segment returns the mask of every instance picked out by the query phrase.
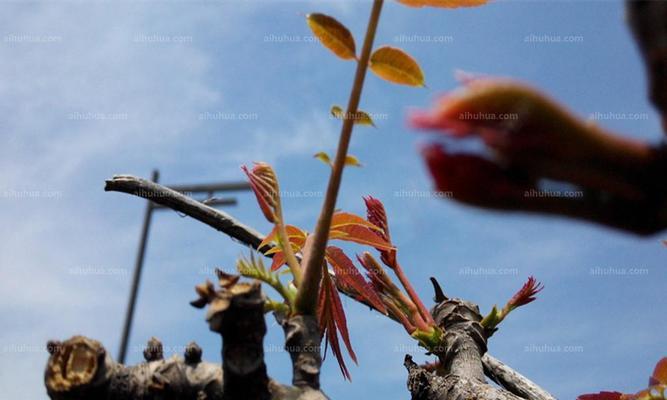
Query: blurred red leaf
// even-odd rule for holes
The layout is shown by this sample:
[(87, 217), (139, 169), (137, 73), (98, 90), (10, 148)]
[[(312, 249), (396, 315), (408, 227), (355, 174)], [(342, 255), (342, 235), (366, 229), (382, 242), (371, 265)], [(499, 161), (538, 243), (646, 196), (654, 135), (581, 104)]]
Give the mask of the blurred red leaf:
[(595, 394), (586, 394), (578, 396), (577, 400), (655, 400), (667, 398), (667, 356), (658, 362), (652, 375), (649, 381), (649, 388), (646, 389), (634, 394), (625, 394), (618, 392), (611, 392), (605, 391)]
[(518, 176), (511, 176), (507, 171), (496, 164), (475, 155), (447, 153), (441, 146), (434, 144), (426, 147), (422, 152), (435, 183), (437, 190), (453, 197), (458, 200), (477, 205), (494, 208), (509, 209), (519, 208), (525, 197), (525, 192), (536, 187), (534, 182)]
[(651, 377), (649, 381), (649, 386), (657, 385), (660, 384), (667, 385), (667, 357), (660, 360), (657, 364)]

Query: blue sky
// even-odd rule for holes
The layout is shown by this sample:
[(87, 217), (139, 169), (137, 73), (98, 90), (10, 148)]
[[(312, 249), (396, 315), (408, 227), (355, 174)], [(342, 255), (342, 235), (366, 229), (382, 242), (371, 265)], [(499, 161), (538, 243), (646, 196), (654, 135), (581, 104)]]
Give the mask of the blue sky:
[[(128, 2), (98, 1), (1, 2), (0, 7), (0, 138), (0, 277), (0, 385), (5, 399), (45, 399), (41, 373), (47, 357), (44, 342), (81, 333), (100, 340), (116, 355), (144, 202), (134, 197), (102, 191), (104, 179), (121, 172), (148, 177), (152, 168), (159, 168), (167, 184), (243, 179), (238, 166), (258, 159), (273, 163), (289, 196), (284, 202), (289, 222), (312, 230), (326, 182), (327, 168), (311, 158), (318, 151), (334, 152), (339, 123), (328, 116), (330, 105), (346, 103), (355, 64), (341, 61), (311, 40), (303, 15), (316, 11), (334, 15), (351, 29), (360, 44), (370, 6), (369, 1), (155, 1)], [(547, 286), (538, 301), (510, 316), (490, 342), (490, 352), (564, 399), (599, 389), (633, 391), (644, 386), (655, 362), (664, 355), (667, 322), (661, 313), (667, 279), (661, 236), (641, 238), (584, 223), (530, 215), (481, 211), (430, 196), (404, 197), (400, 191), (429, 191), (432, 185), (416, 149), (424, 137), (406, 129), (405, 114), (412, 107), (426, 107), (438, 94), (456, 87), (455, 70), (515, 77), (540, 87), (583, 117), (598, 112), (640, 116), (632, 120), (609, 118), (596, 123), (626, 135), (655, 142), (660, 139), (658, 118), (646, 100), (643, 68), (624, 21), (621, 1), (497, 1), (481, 8), (465, 10), (411, 9), (387, 0), (375, 43), (400, 46), (421, 62), (429, 89), (402, 88), (368, 76), (361, 107), (377, 115), (378, 129), (358, 128), (350, 148), (366, 167), (347, 170), (338, 207), (363, 214), (361, 196), (371, 194), (385, 201), (401, 262), (424, 299), (433, 296), (427, 277), (437, 276), (449, 295), (476, 301), (485, 313), (494, 303), (503, 303), (533, 274)], [(207, 360), (219, 361), (219, 338), (208, 331), (202, 311), (189, 307), (194, 285), (212, 277), (213, 267), (230, 268), (245, 249), (211, 229), (167, 210), (155, 215), (129, 355), (131, 364), (141, 360), (141, 347), (153, 334), (163, 340), (167, 353), (179, 352), (193, 339), (202, 345)], [(360, 367), (352, 367), (353, 383), (344, 382), (333, 359), (325, 363), (322, 383), (331, 398), (408, 398), (402, 362), (405, 352), (426, 359), (399, 326), (345, 300)], [(282, 331), (269, 319), (267, 355), (271, 376), (289, 382), (289, 360), (282, 350)], [(231, 213), (263, 232), (269, 231), (250, 193), (241, 193)], [(612, 272), (603, 275), (592, 273), (596, 268)]]

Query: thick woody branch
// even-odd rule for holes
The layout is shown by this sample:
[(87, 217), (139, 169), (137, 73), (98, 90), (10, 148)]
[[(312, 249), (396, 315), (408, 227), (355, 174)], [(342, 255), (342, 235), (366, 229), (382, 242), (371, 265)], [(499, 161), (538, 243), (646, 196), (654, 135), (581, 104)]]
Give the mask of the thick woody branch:
[[(137, 177), (123, 175), (107, 180), (105, 190), (110, 191), (119, 191), (135, 195), (179, 211), (228, 235), (244, 244), (256, 249), (259, 243), (263, 240), (263, 236), (253, 229), (248, 227), (233, 217), (221, 211), (207, 206), (184, 195), (158, 184)], [(498, 362), (492, 362), (493, 358), (486, 354), (482, 359), (485, 373), (491, 378), (499, 376), (507, 377), (505, 381), (498, 382), (511, 391), (515, 388), (531, 387), (520, 379), (521, 375), (517, 373), (507, 366)], [(528, 399), (546, 400), (550, 397), (524, 397)], [(357, 297), (352, 295), (352, 298), (363, 303)]]
[(318, 323), (317, 318), (313, 316), (297, 316), (287, 319), (280, 315), (276, 314), (277, 319), (284, 329), (285, 337), (285, 349), (290, 355), (293, 367), (292, 384), (296, 387), (318, 389), (320, 388), (320, 370), (322, 362), (321, 353), (321, 335)]
[(239, 400), (248, 399), (267, 400), (271, 398), (269, 390), (269, 380), (264, 360), (263, 339), (266, 333), (266, 326), (264, 318), (264, 306), (265, 300), (261, 292), (260, 284), (256, 282), (252, 284), (239, 283), (218, 292), (212, 301), (208, 310), (207, 319), (211, 330), (220, 334), (222, 338), (222, 369), (225, 377), (224, 386), (225, 400)]
[(161, 399), (198, 400), (204, 398), (208, 400), (222, 400), (222, 371), (219, 365), (201, 361), (201, 350), (194, 342), (188, 346), (184, 358), (174, 357), (166, 360), (162, 359), (162, 347), (159, 341), (152, 340), (145, 354), (146, 362), (130, 367), (114, 362), (100, 342), (80, 336), (76, 336), (64, 342), (50, 342), (47, 349), (51, 354), (45, 370), (45, 383), (48, 395), (53, 400), (96, 399)]
[(285, 348), (291, 355), (293, 366), (293, 387), (282, 387), (276, 384), (271, 384), (267, 374), (264, 359), (263, 339), (266, 333), (264, 314), (265, 297), (261, 291), (261, 285), (258, 280), (251, 283), (239, 282), (240, 276), (227, 274), (218, 270), (220, 289), (216, 291), (210, 281), (196, 288), (200, 298), (191, 303), (196, 307), (202, 307), (208, 304), (207, 319), (210, 329), (221, 334), (223, 341), (222, 359), (223, 363), (225, 400), (240, 400), (251, 399), (264, 400), (279, 398), (278, 392), (290, 398), (325, 399), (325, 395), (319, 391), (319, 375), (321, 363), (319, 348), (320, 336), (316, 319), (294, 317), (281, 322), (285, 328), (286, 336)]
[(454, 375), (441, 376), (418, 366), (409, 355), (406, 355), (404, 364), (408, 372), (408, 388), (412, 395), (411, 400), (454, 400), (465, 399), (488, 400), (521, 400), (523, 399), (507, 391), (495, 388), (485, 383), (481, 383), (476, 380)]
[[(440, 368), (432, 371), (417, 365), (410, 356), (406, 356), (405, 365), (409, 372), (408, 387), (414, 400), (452, 400), (473, 398), (483, 400), (553, 400), (552, 396), (524, 377), (513, 371), (503, 364), (489, 356), (483, 361), (486, 350), (487, 336), (480, 322), (482, 318), (476, 305), (460, 299), (447, 299), (435, 306), (432, 311), (433, 317), (445, 334), (441, 348), (435, 349), (435, 353), (440, 359)], [(507, 390), (497, 388), (487, 383), (484, 378), (484, 372)]]
[[(217, 292), (209, 292), (206, 300), (210, 304), (207, 317), (211, 330), (221, 334), (223, 342), (222, 365), (201, 361), (202, 349), (194, 343), (188, 345), (183, 358), (175, 356), (165, 360), (161, 343), (155, 337), (149, 341), (144, 353), (145, 362), (134, 366), (127, 366), (114, 362), (100, 342), (80, 336), (76, 336), (64, 342), (49, 342), (47, 349), (51, 354), (45, 370), (45, 383), (49, 397), (53, 400), (105, 399), (111, 400), (323, 400), (327, 397), (321, 392), (309, 386), (283, 386), (268, 377), (264, 360), (263, 339), (266, 332), (263, 307), (265, 301), (259, 284), (235, 283)], [(298, 330), (301, 324), (293, 322), (294, 330)]]
[(408, 371), (408, 388), (412, 395), (412, 400), (450, 400), (467, 399), (490, 400), (521, 400), (522, 398), (506, 390), (497, 388), (487, 383), (484, 377), (482, 356), (486, 351), (486, 335), (480, 322), (482, 318), (476, 305), (459, 299), (454, 299), (441, 302), (432, 310), (433, 318), (445, 333), (442, 347), (434, 350), (440, 361), (441, 368), (436, 371), (429, 371), (418, 366), (408, 354), (404, 364)]
[(484, 365), (484, 371), (486, 375), (495, 382), (514, 394), (528, 400), (556, 400), (553, 396), (530, 380), (509, 367), (497, 359), (487, 353), (483, 356), (482, 361)]

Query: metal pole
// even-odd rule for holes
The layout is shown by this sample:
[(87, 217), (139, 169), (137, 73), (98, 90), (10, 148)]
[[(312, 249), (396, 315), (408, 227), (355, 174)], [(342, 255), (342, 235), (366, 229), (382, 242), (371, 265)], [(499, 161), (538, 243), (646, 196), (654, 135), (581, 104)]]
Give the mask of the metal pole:
[[(152, 213), (154, 206), (152, 202), (148, 200), (146, 207), (143, 223), (140, 246), (136, 255), (135, 266), (132, 283), (129, 302), (127, 308), (118, 359), (118, 363), (124, 363), (125, 361), (129, 339), (136, 302), (143, 264), (149, 231), (151, 221)], [(152, 170), (152, 181), (157, 183), (159, 179), (159, 170)]]

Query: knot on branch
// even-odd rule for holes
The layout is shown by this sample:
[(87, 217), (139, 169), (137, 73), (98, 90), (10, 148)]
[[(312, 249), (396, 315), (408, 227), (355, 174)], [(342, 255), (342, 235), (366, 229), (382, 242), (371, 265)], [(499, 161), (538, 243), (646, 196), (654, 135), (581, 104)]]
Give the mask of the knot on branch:
[(147, 362), (160, 360), (164, 359), (163, 352), (163, 346), (160, 340), (154, 337), (152, 337), (147, 343), (147, 345), (143, 352), (144, 358)]
[(482, 319), (478, 306), (470, 302), (459, 299), (450, 299), (436, 305), (431, 311), (435, 321), (445, 334), (441, 346), (434, 353), (438, 356), (446, 374), (451, 374), (463, 376), (485, 383), (481, 358), (487, 350), (487, 338), (483, 327), (480, 323)]
[(201, 347), (194, 342), (188, 344), (185, 350), (184, 356), (186, 364), (199, 364), (202, 360), (202, 351)]

